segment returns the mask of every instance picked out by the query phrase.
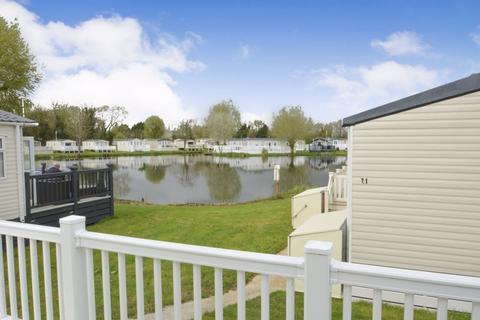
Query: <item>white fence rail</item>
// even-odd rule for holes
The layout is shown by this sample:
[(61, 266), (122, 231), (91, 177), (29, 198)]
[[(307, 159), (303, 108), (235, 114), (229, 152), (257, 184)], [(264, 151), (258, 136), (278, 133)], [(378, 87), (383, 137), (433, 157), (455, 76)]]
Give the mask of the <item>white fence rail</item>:
[[(373, 320), (381, 319), (382, 290), (405, 293), (405, 319), (413, 319), (413, 307), (414, 295), (424, 295), (438, 298), (438, 319), (446, 319), (449, 299), (469, 302), (472, 307), (472, 319), (480, 320), (480, 279), (476, 278), (354, 264), (339, 262), (331, 259), (331, 243), (310, 242), (306, 245), (304, 257), (288, 257), (171, 243), (97, 233), (85, 231), (85, 217), (71, 216), (60, 220), (60, 229), (12, 222), (0, 221), (0, 233), (5, 241), (0, 247), (0, 319), (51, 319), (56, 318), (72, 320), (104, 318), (112, 319), (112, 311), (118, 312), (121, 319), (128, 319), (128, 301), (134, 299), (136, 303), (135, 318), (144, 319), (145, 309), (144, 275), (146, 258), (152, 261), (154, 295), (149, 303), (155, 306), (155, 319), (162, 319), (164, 304), (163, 300), (162, 261), (172, 262), (173, 304), (175, 319), (182, 319), (182, 264), (193, 264), (193, 283), (194, 319), (202, 319), (202, 291), (201, 267), (210, 267), (214, 269), (215, 319), (223, 319), (223, 270), (235, 270), (237, 274), (237, 319), (246, 319), (246, 273), (261, 274), (261, 319), (270, 319), (269, 276), (286, 277), (286, 319), (294, 319), (295, 311), (294, 280), (301, 279), (305, 282), (304, 303), (304, 319), (331, 319), (331, 285), (337, 283), (344, 284), (343, 319), (352, 319), (352, 287), (373, 288)], [(135, 277), (135, 297), (127, 295), (127, 278)], [(110, 255), (117, 255), (118, 273), (111, 273)], [(126, 259), (129, 255), (135, 258), (134, 270), (126, 269)], [(93, 258), (95, 250), (100, 252), (101, 262), (96, 266)], [(112, 310), (112, 298), (119, 299), (119, 310)], [(55, 244), (55, 263), (50, 258), (51, 243)], [(38, 252), (38, 240), (42, 245), (42, 264)], [(111, 286), (118, 286), (118, 296), (113, 296)], [(95, 274), (101, 277), (101, 281), (95, 281)], [(101, 290), (95, 290), (95, 285), (101, 285)], [(27, 243), (30, 255), (26, 255)], [(4, 259), (6, 259), (6, 277), (5, 272)]]
[(341, 170), (339, 170), (335, 173), (329, 173), (329, 182), (328, 186), (329, 190), (330, 202), (347, 202), (347, 175)]

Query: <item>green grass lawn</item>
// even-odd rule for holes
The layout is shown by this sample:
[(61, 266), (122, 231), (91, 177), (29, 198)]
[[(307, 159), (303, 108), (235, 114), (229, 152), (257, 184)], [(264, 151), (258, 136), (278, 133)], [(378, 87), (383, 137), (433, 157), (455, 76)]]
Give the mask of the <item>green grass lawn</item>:
[[(87, 228), (91, 231), (166, 241), (267, 253), (277, 253), (286, 247), (287, 237), (291, 231), (290, 220), (290, 201), (288, 197), (282, 199), (258, 201), (244, 204), (228, 205), (167, 206), (132, 203), (115, 203), (115, 216)], [(153, 274), (152, 260), (144, 258), (145, 304), (146, 313), (154, 311)], [(133, 257), (127, 257), (127, 283), (129, 316), (133, 317), (136, 313), (135, 284), (135, 266)], [(118, 297), (117, 255), (110, 254), (110, 266), (113, 318), (118, 318), (119, 314)], [(172, 267), (170, 262), (166, 261), (162, 265), (163, 295), (164, 305), (171, 305), (173, 301)], [(192, 267), (188, 265), (182, 265), (182, 301), (192, 300), (193, 287), (192, 282)], [(97, 307), (97, 315), (99, 319), (103, 314), (100, 255), (97, 251), (94, 257), (96, 281)], [(213, 269), (209, 268), (202, 268), (202, 293), (204, 297), (212, 296), (214, 292)], [(236, 286), (236, 272), (225, 270), (224, 275), (224, 290), (226, 291)]]
[[(270, 319), (285, 319), (285, 292), (279, 292), (271, 293), (270, 300)], [(372, 307), (371, 303), (364, 301), (354, 302), (352, 308), (352, 319), (357, 320), (368, 320), (372, 319)], [(384, 304), (382, 310), (382, 319), (391, 320), (403, 320), (403, 309), (399, 306)], [(246, 310), (246, 319), (260, 319), (261, 301), (259, 297), (251, 300), (247, 301)], [(436, 313), (425, 309), (418, 309), (414, 313), (415, 320), (436, 320)], [(337, 299), (333, 299), (332, 308), (332, 320), (342, 320), (342, 300)], [(296, 304), (295, 319), (303, 319), (303, 294), (297, 293), (295, 299)], [(224, 309), (224, 319), (236, 319), (237, 308), (235, 304)], [(465, 320), (470, 319), (470, 315), (457, 312), (449, 312), (448, 320)], [(203, 319), (210, 320), (216, 319), (213, 312), (205, 315)]]

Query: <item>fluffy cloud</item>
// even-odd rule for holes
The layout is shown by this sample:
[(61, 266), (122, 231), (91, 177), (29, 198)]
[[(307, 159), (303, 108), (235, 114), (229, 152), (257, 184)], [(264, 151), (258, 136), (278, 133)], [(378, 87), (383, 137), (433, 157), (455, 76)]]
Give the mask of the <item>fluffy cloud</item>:
[(388, 54), (392, 56), (409, 55), (407, 54), (421, 55), (425, 54), (426, 50), (428, 49), (428, 45), (423, 42), (418, 34), (414, 32), (407, 31), (403, 31), (394, 33), (388, 36), (387, 40), (375, 40), (370, 43), (372, 47), (384, 50)]
[(23, 34), (44, 73), (44, 77), (32, 100), (47, 106), (52, 102), (63, 102), (75, 104), (107, 105), (123, 105), (129, 110), (128, 123), (144, 120), (148, 115), (156, 114), (162, 117), (170, 124), (193, 115), (182, 104), (181, 100), (174, 92), (175, 82), (172, 78), (172, 74), (204, 69), (203, 63), (188, 58), (188, 53), (201, 42), (201, 37), (193, 33), (188, 33), (182, 41), (165, 34), (150, 36), (136, 19), (118, 16), (103, 17), (98, 16), (74, 26), (67, 25), (62, 22), (52, 22), (43, 23), (40, 18), (21, 5), (12, 1), (0, 0), (0, 13), (8, 20), (18, 19)]
[(253, 53), (253, 49), (250, 45), (246, 44), (242, 44), (240, 47), (239, 51), (239, 55), (238, 55), (240, 59), (247, 59), (251, 57), (252, 57)]
[(443, 80), (444, 72), (426, 68), (425, 66), (419, 65), (400, 64), (394, 61), (387, 61), (370, 66), (351, 67), (339, 66), (332, 68), (317, 70), (313, 72), (313, 81), (315, 86), (328, 88), (332, 90), (331, 94), (326, 100), (326, 107), (329, 112), (337, 113), (339, 109), (346, 115), (355, 113), (410, 95), (437, 85)]
[(246, 112), (241, 112), (241, 116), (242, 122), (246, 122), (247, 123), (252, 122), (256, 120), (261, 120), (266, 123), (269, 124), (271, 123), (272, 118), (272, 114), (270, 113), (258, 113), (250, 112), (244, 111)]
[(478, 45), (480, 45), (480, 32), (476, 33), (472, 33), (471, 36), (473, 41)]

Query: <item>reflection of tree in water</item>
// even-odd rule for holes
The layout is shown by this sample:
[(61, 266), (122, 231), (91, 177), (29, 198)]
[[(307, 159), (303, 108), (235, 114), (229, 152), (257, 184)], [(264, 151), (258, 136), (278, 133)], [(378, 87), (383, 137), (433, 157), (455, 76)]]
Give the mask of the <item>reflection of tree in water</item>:
[(309, 179), (306, 166), (293, 166), (291, 165), (286, 168), (280, 168), (280, 192), (286, 192), (298, 186), (305, 186), (309, 185)]
[(205, 174), (210, 195), (212, 199), (222, 202), (226, 202), (233, 201), (239, 194), (241, 190), (241, 185), (240, 178), (238, 172), (227, 164), (219, 164), (205, 163)]
[(183, 163), (175, 165), (175, 173), (181, 185), (185, 186), (194, 187), (194, 180), (199, 174), (202, 168), (198, 166), (201, 163), (191, 161), (190, 157), (184, 156), (183, 159)]
[(346, 164), (346, 158), (344, 157), (311, 157), (308, 162), (310, 168), (317, 170), (324, 170), (328, 168), (331, 171), (341, 167)]
[(158, 165), (144, 164), (143, 168), (141, 169), (144, 171), (145, 177), (147, 180), (153, 183), (157, 183), (161, 182), (164, 178), (166, 173), (166, 167), (164, 166)]
[(130, 175), (128, 171), (114, 171), (113, 176), (114, 193), (114, 197), (122, 197), (128, 195), (130, 191), (130, 183), (131, 179)]

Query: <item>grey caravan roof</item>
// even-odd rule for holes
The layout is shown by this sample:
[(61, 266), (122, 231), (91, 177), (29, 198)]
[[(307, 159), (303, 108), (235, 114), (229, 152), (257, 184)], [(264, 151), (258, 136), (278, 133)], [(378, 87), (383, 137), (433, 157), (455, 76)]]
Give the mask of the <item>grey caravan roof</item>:
[(19, 123), (35, 123), (35, 121), (23, 117), (3, 110), (0, 110), (0, 122)]
[(468, 77), (452, 82), (422, 92), (381, 106), (359, 113), (343, 119), (343, 126), (346, 127), (378, 118), (390, 115), (411, 109), (424, 106), (432, 103), (441, 101), (478, 91), (480, 91), (480, 73), (476, 73)]

